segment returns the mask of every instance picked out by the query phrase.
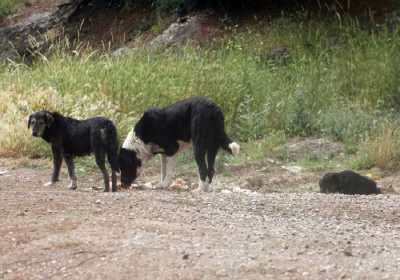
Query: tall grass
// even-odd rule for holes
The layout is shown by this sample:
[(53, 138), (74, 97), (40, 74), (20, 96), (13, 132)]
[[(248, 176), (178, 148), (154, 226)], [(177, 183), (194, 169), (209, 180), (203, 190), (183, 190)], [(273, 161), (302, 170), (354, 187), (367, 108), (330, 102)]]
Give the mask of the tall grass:
[[(272, 132), (284, 132), (287, 136), (302, 135), (326, 135), (356, 146), (365, 140), (387, 120), (397, 118), (395, 113), (399, 107), (400, 39), (397, 32), (373, 32), (362, 29), (355, 21), (339, 20), (335, 21), (299, 20), (295, 18), (281, 18), (268, 24), (264, 22), (250, 29), (242, 30), (232, 26), (230, 35), (205, 47), (186, 47), (181, 49), (156, 52), (137, 50), (126, 56), (118, 58), (98, 54), (94, 51), (76, 48), (72, 53), (61, 48), (48, 58), (44, 57), (30, 67), (18, 64), (11, 64), (0, 66), (0, 99), (7, 100), (0, 114), (1, 120), (0, 135), (10, 135), (16, 120), (24, 120), (29, 113), (38, 108), (38, 100), (46, 100), (44, 108), (50, 107), (78, 118), (100, 115), (108, 116), (117, 123), (122, 138), (147, 107), (162, 106), (183, 98), (195, 95), (208, 96), (220, 105), (225, 113), (228, 128), (233, 136), (241, 141), (249, 141), (265, 137)], [(14, 138), (15, 142), (26, 141), (25, 149), (15, 149), (4, 137), (0, 137), (0, 155), (37, 155), (36, 140), (27, 140), (28, 135), (24, 134)], [(287, 47), (290, 57), (286, 62), (266, 59), (272, 48)], [(14, 111), (9, 112), (10, 104), (14, 104)], [(52, 93), (43, 95), (44, 90)], [(18, 105), (22, 101), (24, 106)]]
[(400, 137), (399, 122), (395, 123), (388, 123), (385, 125), (378, 131), (372, 135), (361, 144), (354, 162), (354, 168), (370, 168), (376, 166), (385, 169), (394, 170), (400, 168)]

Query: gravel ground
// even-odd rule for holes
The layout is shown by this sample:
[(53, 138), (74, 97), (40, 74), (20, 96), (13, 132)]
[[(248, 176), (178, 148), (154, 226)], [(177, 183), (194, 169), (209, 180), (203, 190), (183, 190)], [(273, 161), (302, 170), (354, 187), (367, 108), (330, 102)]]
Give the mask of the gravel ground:
[(391, 194), (372, 196), (327, 195), (316, 193), (270, 193), (242, 192), (237, 189), (218, 190), (212, 193), (140, 190), (110, 194), (93, 191), (68, 191), (66, 180), (56, 187), (42, 187), (50, 171), (17, 168), (0, 176), (0, 279), (244, 279), (400, 279), (400, 229), (399, 202), (400, 196)]

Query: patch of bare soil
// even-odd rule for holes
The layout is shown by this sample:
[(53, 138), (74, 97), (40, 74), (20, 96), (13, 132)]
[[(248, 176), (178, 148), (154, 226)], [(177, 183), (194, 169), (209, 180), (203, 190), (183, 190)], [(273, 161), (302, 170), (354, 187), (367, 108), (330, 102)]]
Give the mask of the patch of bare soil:
[[(218, 279), (398, 279), (400, 248), (399, 195), (353, 196), (320, 194), (315, 192), (279, 193), (261, 193), (239, 188), (248, 177), (236, 170), (237, 178), (226, 178), (217, 174), (216, 191), (211, 193), (198, 193), (186, 191), (137, 189), (115, 193), (93, 192), (92, 187), (102, 188), (100, 175), (96, 173), (77, 177), (80, 184), (79, 191), (68, 191), (65, 173), (57, 187), (44, 187), (51, 169), (25, 168), (16, 168), (7, 160), (1, 160), (0, 165), (0, 265), (0, 279)], [(146, 181), (158, 174), (149, 172), (148, 177), (142, 178)], [(196, 178), (188, 175), (185, 179), (194, 182)]]
[(20, 6), (15, 13), (7, 17), (2, 21), (0, 21), (0, 27), (5, 26), (11, 25), (15, 24), (32, 16), (36, 14), (48, 13), (53, 11), (59, 4), (63, 3), (63, 0), (25, 0)]
[(92, 5), (86, 5), (77, 12), (71, 19), (67, 28), (74, 31), (69, 34), (75, 34), (75, 37), (71, 38), (82, 44), (87, 44), (97, 49), (104, 50), (125, 44), (132, 41), (140, 35), (145, 35), (144, 33), (149, 30), (156, 21), (156, 18), (152, 11), (143, 7), (139, 7), (123, 9), (114, 7), (107, 7)]

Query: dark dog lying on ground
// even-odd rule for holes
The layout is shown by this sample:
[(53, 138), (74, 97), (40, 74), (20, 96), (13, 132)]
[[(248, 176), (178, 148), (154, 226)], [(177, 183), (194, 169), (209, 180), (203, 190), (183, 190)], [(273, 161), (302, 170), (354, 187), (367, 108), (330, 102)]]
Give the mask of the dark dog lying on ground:
[(226, 135), (224, 125), (224, 116), (221, 110), (215, 103), (204, 97), (193, 97), (163, 108), (155, 108), (147, 110), (126, 138), (122, 146), (120, 153), (121, 183), (125, 186), (129, 186), (137, 177), (141, 168), (145, 162), (158, 153), (162, 154), (161, 167), (161, 179), (160, 188), (167, 188), (171, 183), (175, 174), (176, 161), (175, 157), (177, 153), (188, 146), (193, 145), (193, 150), (199, 173), (199, 189), (208, 191), (214, 175), (214, 164), (217, 153), (220, 147), (234, 155), (239, 154), (240, 146), (234, 142)]
[(364, 195), (373, 194), (380, 194), (381, 192), (374, 181), (367, 177), (361, 175), (352, 171), (344, 171), (336, 173), (326, 173), (319, 182), (320, 188), (321, 193), (333, 193), (352, 194), (350, 195), (359, 194), (366, 194)]
[(76, 156), (82, 156), (94, 153), (96, 162), (102, 173), (105, 186), (105, 191), (109, 191), (109, 176), (105, 164), (106, 155), (111, 166), (112, 174), (112, 191), (117, 191), (117, 183), (116, 172), (119, 172), (118, 157), (118, 153), (119, 147), (116, 128), (111, 120), (100, 117), (91, 118), (86, 120), (78, 120), (63, 116), (57, 112), (39, 111), (30, 115), (28, 122), (28, 128), (32, 127), (32, 135), (35, 137), (41, 137), (47, 142), (51, 144), (53, 159), (53, 171), (51, 181), (45, 185), (52, 185), (59, 180), (59, 174), (63, 158), (66, 163), (71, 181), (69, 189), (77, 189), (77, 181), (74, 168), (73, 158)]

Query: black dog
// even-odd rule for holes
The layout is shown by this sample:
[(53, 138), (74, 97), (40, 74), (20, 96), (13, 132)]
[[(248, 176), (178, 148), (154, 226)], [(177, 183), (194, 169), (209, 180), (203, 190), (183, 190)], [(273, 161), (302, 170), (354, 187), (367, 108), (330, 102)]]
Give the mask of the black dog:
[(354, 195), (355, 194), (366, 194), (364, 195), (373, 194), (380, 194), (381, 192), (374, 181), (369, 178), (349, 170), (336, 173), (328, 173), (323, 176), (319, 183), (320, 187), (320, 191), (323, 193), (338, 193)]
[(200, 178), (199, 188), (207, 192), (210, 182), (211, 184), (214, 174), (214, 163), (219, 147), (234, 155), (239, 154), (240, 146), (234, 142), (226, 135), (224, 125), (224, 116), (221, 110), (215, 103), (204, 97), (192, 97), (161, 109), (157, 108), (150, 109), (146, 111), (134, 128), (128, 135), (121, 149), (119, 159), (121, 171), (121, 181), (123, 185), (128, 186), (136, 179), (143, 164), (157, 153), (162, 153), (161, 170), (161, 182), (160, 187), (165, 188), (170, 185), (174, 177), (176, 164), (175, 155), (184, 148), (193, 145), (194, 156), (197, 164)]
[(119, 147), (116, 128), (111, 120), (105, 118), (99, 117), (83, 120), (78, 120), (63, 116), (57, 112), (39, 111), (30, 115), (28, 122), (28, 128), (32, 127), (32, 135), (35, 137), (41, 137), (47, 142), (51, 144), (53, 159), (53, 171), (51, 181), (45, 185), (51, 185), (58, 181), (63, 157), (67, 165), (69, 176), (71, 180), (70, 189), (77, 189), (77, 181), (74, 168), (73, 158), (76, 156), (82, 156), (94, 153), (97, 164), (103, 175), (105, 187), (105, 191), (109, 191), (109, 176), (105, 164), (106, 155), (111, 166), (112, 174), (112, 191), (116, 191), (116, 172), (119, 172), (118, 159), (118, 153)]

